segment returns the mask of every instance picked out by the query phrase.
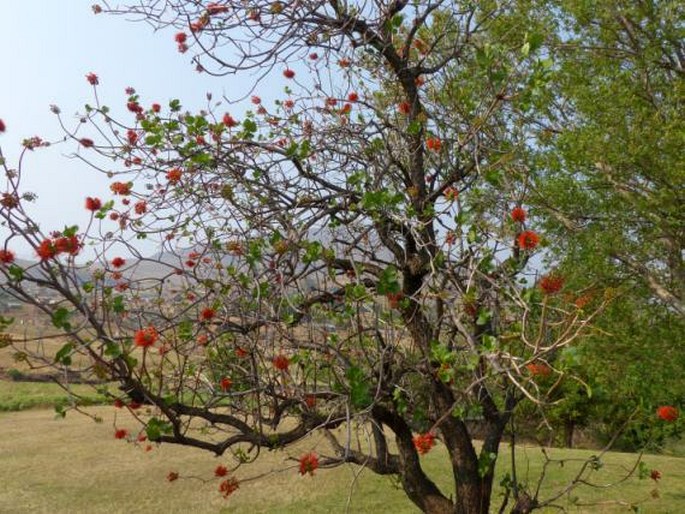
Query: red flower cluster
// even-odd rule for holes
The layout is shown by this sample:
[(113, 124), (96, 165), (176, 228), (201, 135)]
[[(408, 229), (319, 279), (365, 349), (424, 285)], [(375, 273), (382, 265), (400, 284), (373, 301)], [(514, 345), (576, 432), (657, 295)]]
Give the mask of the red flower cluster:
[(210, 3), (206, 6), (207, 12), (210, 15), (215, 15), (225, 13), (229, 10), (228, 6), (212, 2), (214, 3)]
[(439, 138), (435, 137), (431, 137), (426, 140), (426, 147), (430, 150), (435, 152), (439, 152), (441, 150), (442, 144), (441, 140)]
[(89, 83), (94, 86), (99, 84), (98, 76), (95, 73), (91, 72), (87, 74), (86, 73), (86, 78)]
[(518, 236), (517, 239), (518, 246), (522, 249), (527, 250), (531, 250), (535, 248), (539, 243), (540, 239), (538, 235), (532, 231), (529, 230), (521, 232)]
[(232, 386), (232, 380), (228, 377), (223, 377), (220, 381), (219, 385), (221, 389), (225, 392), (229, 390)]
[(351, 92), (348, 96), (348, 101), (353, 102), (357, 102), (359, 99), (359, 97), (357, 93), (355, 92)]
[(114, 268), (120, 268), (124, 266), (126, 262), (123, 258), (120, 257), (116, 257), (112, 259), (111, 264)]
[(132, 185), (130, 182), (125, 183), (117, 181), (110, 185), (110, 189), (115, 196), (116, 194), (124, 196), (130, 194)]
[(182, 44), (186, 43), (187, 39), (187, 35), (183, 32), (179, 32), (175, 34), (174, 39), (178, 44)]
[(227, 127), (230, 128), (234, 127), (238, 125), (238, 123), (230, 114), (226, 113), (223, 117), (222, 120), (223, 124)]
[(139, 215), (145, 214), (147, 211), (147, 204), (145, 201), (141, 200), (141, 201), (136, 202), (134, 206), (135, 213)]
[(228, 474), (228, 470), (225, 466), (221, 465), (218, 465), (215, 469), (214, 473), (216, 477), (223, 477), (227, 475)]
[(91, 197), (87, 197), (85, 203), (85, 208), (88, 210), (93, 211), (97, 211), (101, 209), (102, 207), (102, 203), (100, 199), (98, 198)]
[(1, 249), (0, 252), (0, 264), (5, 265), (13, 263), (15, 259), (15, 255), (12, 251), (8, 250)]
[(458, 189), (451, 187), (447, 187), (444, 191), (445, 198), (450, 201), (455, 201), (458, 197), (459, 192)]
[(420, 455), (423, 455), (427, 453), (432, 449), (435, 444), (435, 436), (430, 432), (423, 434), (419, 434), (413, 437), (413, 443), (415, 448)]
[(159, 335), (156, 329), (151, 326), (146, 327), (135, 332), (134, 338), (134, 342), (136, 346), (146, 348), (154, 345), (157, 340)]
[(213, 319), (215, 317), (216, 313), (215, 309), (211, 308), (212, 307), (207, 307), (202, 310), (200, 314), (200, 320), (203, 321), (209, 321)]
[(529, 363), (526, 367), (531, 376), (538, 376), (547, 377), (552, 373), (552, 369), (548, 365), (544, 363)]
[(661, 472), (655, 469), (654, 469), (650, 471), (650, 478), (656, 482), (661, 479)]
[(77, 255), (82, 247), (77, 236), (68, 236), (57, 237), (53, 239), (46, 239), (42, 241), (36, 250), (37, 255), (44, 261), (48, 259), (53, 258), (62, 253), (66, 253), (72, 255)]
[(398, 110), (401, 114), (406, 115), (410, 114), (411, 107), (410, 103), (406, 101), (404, 101), (399, 104), (398, 105)]
[(526, 212), (522, 207), (518, 206), (511, 210), (511, 216), (512, 220), (518, 223), (524, 223), (526, 220), (527, 213)]
[(81, 145), (85, 148), (90, 148), (94, 146), (94, 142), (92, 139), (88, 138), (81, 138), (79, 141)]
[(133, 113), (137, 114), (141, 114), (143, 111), (143, 109), (137, 101), (128, 101), (126, 105), (128, 110)]
[(117, 439), (125, 439), (128, 435), (128, 430), (124, 429), (117, 429), (114, 434), (114, 437)]
[(153, 103), (151, 106), (151, 110), (155, 113), (159, 113), (161, 110), (161, 105), (158, 103)]
[(234, 492), (239, 488), (239, 484), (235, 476), (223, 481), (219, 485), (219, 491), (226, 499)]
[(661, 419), (668, 422), (673, 422), (677, 420), (679, 416), (679, 412), (677, 408), (672, 406), (659, 406), (656, 412), (657, 416)]
[(179, 477), (179, 473), (174, 471), (170, 471), (167, 475), (166, 479), (168, 480), (166, 481), (172, 482), (178, 479)]
[(283, 355), (284, 354), (280, 354), (273, 358), (272, 363), (274, 367), (278, 370), (282, 371), (286, 371), (288, 369), (290, 362), (287, 356)]
[(137, 143), (139, 137), (137, 132), (133, 129), (129, 129), (127, 132), (127, 138), (130, 145), (133, 146)]
[(313, 476), (315, 471), (319, 466), (319, 462), (318, 457), (315, 452), (310, 452), (310, 453), (302, 455), (299, 460), (299, 471), (302, 476), (308, 473)]
[(166, 177), (168, 181), (172, 184), (174, 184), (180, 181), (182, 175), (182, 171), (178, 168), (173, 168), (167, 172)]
[(286, 68), (283, 72), (284, 77), (288, 79), (293, 79), (295, 76), (295, 72), (292, 70), (288, 68)]
[(564, 283), (564, 278), (560, 275), (554, 274), (550, 274), (544, 276), (540, 279), (539, 286), (543, 293), (550, 295), (554, 294), (560, 291), (563, 287)]

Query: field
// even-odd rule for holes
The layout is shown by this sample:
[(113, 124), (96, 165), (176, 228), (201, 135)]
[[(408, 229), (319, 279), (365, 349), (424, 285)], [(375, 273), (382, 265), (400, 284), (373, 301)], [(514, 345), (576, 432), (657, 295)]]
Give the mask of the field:
[[(257, 463), (238, 471), (240, 479), (266, 474), (261, 480), (243, 482), (238, 491), (228, 499), (223, 499), (217, 491), (218, 481), (213, 478), (213, 470), (220, 463), (230, 465), (228, 458), (219, 459), (197, 450), (165, 446), (146, 452), (142, 447), (113, 438), (115, 415), (119, 427), (135, 428), (133, 421), (126, 412), (109, 407), (90, 407), (88, 411), (101, 417), (103, 423), (96, 423), (87, 417), (72, 412), (64, 420), (56, 420), (52, 411), (45, 409), (0, 414), (3, 436), (0, 442), (0, 513), (112, 513), (116, 512), (271, 513), (374, 513), (385, 512), (408, 513), (417, 512), (391, 480), (351, 466), (317, 471), (315, 477), (298, 475), (296, 458), (302, 453), (314, 449), (325, 454), (325, 446), (319, 437), (311, 437), (290, 450), (265, 453)], [(645, 513), (685, 513), (685, 458), (648, 455), (644, 458), (649, 467), (660, 470), (663, 477), (656, 487), (653, 481), (633, 478), (610, 490), (581, 488), (572, 493), (584, 502), (605, 502), (601, 505), (579, 508), (572, 506), (568, 497), (558, 501), (571, 512), (628, 512), (628, 506), (611, 504), (614, 499), (640, 503)], [(602, 484), (619, 476), (622, 469), (632, 467), (636, 455), (613, 453), (605, 458), (603, 467), (592, 480)], [(445, 448), (439, 445), (424, 458), (427, 470), (441, 486), (447, 488), (450, 474), (444, 466)], [(562, 467), (555, 465), (550, 470), (542, 491), (556, 490), (572, 476), (577, 462), (568, 462)], [(518, 453), (524, 478), (536, 476), (542, 462), (540, 449), (524, 448)], [(587, 450), (553, 450), (549, 453), (556, 458), (586, 458), (594, 453)], [(171, 484), (165, 479), (170, 470), (178, 472), (182, 477)], [(656, 488), (661, 498), (650, 497)], [(506, 450), (502, 455), (503, 462), (508, 459)]]

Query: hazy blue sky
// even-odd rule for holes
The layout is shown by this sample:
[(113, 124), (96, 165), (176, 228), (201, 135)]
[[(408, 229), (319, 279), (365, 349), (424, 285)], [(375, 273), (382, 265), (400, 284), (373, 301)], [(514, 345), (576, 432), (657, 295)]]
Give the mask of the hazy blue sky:
[[(74, 114), (86, 103), (93, 103), (92, 88), (85, 79), (85, 74), (92, 71), (100, 77), (99, 98), (105, 105), (123, 110), (126, 86), (135, 86), (144, 106), (158, 100), (162, 105), (172, 98), (179, 98), (186, 108), (199, 108), (206, 105), (205, 93), (211, 90), (217, 98), (224, 94), (232, 99), (245, 92), (231, 87), (238, 83), (234, 77), (215, 78), (195, 72), (190, 62), (191, 54), (178, 54), (173, 38), (175, 29), (155, 33), (149, 25), (129, 22), (122, 17), (93, 13), (91, 7), (95, 0), (0, 0), (0, 118), (7, 124), (7, 131), (0, 136), (0, 145), (6, 157), (14, 166), (23, 139), (36, 135), (53, 142), (63, 136), (55, 115), (50, 112), (50, 104), (58, 105), (67, 121), (75, 120)], [(32, 211), (45, 230), (61, 229), (65, 223), (82, 225), (88, 220), (82, 204), (86, 196), (108, 197), (108, 180), (68, 155), (76, 148), (70, 143), (32, 152), (23, 164), (24, 188), (38, 194), (38, 201)], [(29, 248), (14, 247), (22, 257), (33, 257)], [(5, 240), (6, 229), (0, 227), (0, 240)]]

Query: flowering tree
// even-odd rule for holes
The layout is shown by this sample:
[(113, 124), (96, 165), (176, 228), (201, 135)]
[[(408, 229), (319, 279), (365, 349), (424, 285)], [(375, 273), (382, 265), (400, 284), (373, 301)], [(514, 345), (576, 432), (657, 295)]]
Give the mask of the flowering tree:
[[(3, 162), (8, 184), (0, 214), (11, 231), (0, 257), (5, 291), (42, 309), (70, 339), (54, 356), (32, 352), (27, 358), (46, 361), (121, 384), (122, 394), (115, 402), (134, 411), (143, 435), (153, 442), (182, 444), (233, 456), (236, 468), (256, 458), (262, 448), (286, 447), (316, 430), (326, 433), (331, 450), (303, 455), (298, 466), (302, 474), (344, 463), (360, 464), (379, 474), (397, 475), (409, 499), (425, 512), (489, 513), (496, 460), (507, 426), (515, 434), (514, 412), (522, 400), (543, 408), (559, 380), (574, 380), (557, 357), (580, 339), (605, 301), (563, 292), (564, 278), (553, 272), (539, 279), (528, 263), (542, 242), (526, 209), (529, 179), (523, 158), (536, 125), (527, 122), (531, 107), (543, 93), (549, 65), (538, 53), (544, 34), (524, 32), (524, 10), (487, 2), (373, 2), (356, 6), (335, 2), (144, 2), (134, 7), (108, 10), (137, 16), (159, 27), (175, 26), (174, 43), (180, 52), (193, 52), (197, 69), (217, 75), (259, 73), (248, 112), (210, 102), (207, 109), (190, 113), (178, 102), (144, 105), (134, 89), (127, 90), (128, 119), (117, 120), (96, 96), (73, 129), (54, 108), (77, 156), (111, 177), (112, 199), (86, 198), (84, 207), (92, 213), (88, 227), (38, 227), (23, 207), (32, 197), (21, 189), (22, 160), (15, 169)], [(439, 441), (447, 448), (455, 490), (443, 493), (423, 470), (421, 457)], [(523, 513), (553, 502), (518, 481), (511, 469), (502, 508)], [(19, 266), (12, 251), (15, 238), (24, 238), (36, 251), (38, 262)], [(281, 82), (283, 95), (269, 105), (257, 95), (265, 80)], [(232, 470), (219, 466), (220, 491), (228, 497), (239, 485)], [(141, 255), (136, 245), (140, 239), (158, 240), (161, 251), (153, 256)], [(55, 292), (60, 302), (43, 302), (31, 292), (36, 284)], [(135, 441), (132, 429), (118, 427), (115, 437)], [(91, 72), (86, 80), (97, 89), (99, 77)], [(44, 143), (30, 139), (27, 152)], [(368, 445), (352, 444), (363, 434)]]

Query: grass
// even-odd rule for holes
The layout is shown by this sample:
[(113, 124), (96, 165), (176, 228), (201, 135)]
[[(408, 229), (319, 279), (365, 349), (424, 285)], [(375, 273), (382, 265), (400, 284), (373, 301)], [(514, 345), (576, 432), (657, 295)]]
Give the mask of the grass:
[[(213, 469), (219, 464), (230, 464), (229, 457), (217, 458), (198, 450), (172, 446), (162, 446), (146, 453), (143, 447), (113, 439), (114, 425), (134, 429), (135, 423), (127, 412), (107, 407), (93, 407), (88, 410), (105, 420), (97, 424), (85, 416), (70, 413), (65, 420), (55, 420), (52, 412), (44, 410), (0, 414), (3, 436), (0, 440), (0, 481), (0, 512), (27, 513), (94, 513), (182, 512), (205, 513), (344, 513), (347, 505), (351, 513), (413, 513), (417, 511), (390, 479), (350, 466), (318, 471), (314, 477), (298, 475), (296, 457), (315, 448), (324, 453), (324, 443), (320, 436), (311, 436), (291, 449), (264, 453), (256, 463), (240, 469), (237, 474), (241, 480), (258, 475), (265, 475), (259, 480), (242, 482), (239, 490), (226, 501), (217, 492), (218, 480), (213, 478)], [(630, 479), (614, 489), (604, 490), (581, 488), (572, 493), (586, 502), (635, 501), (646, 500), (643, 512), (659, 514), (685, 512), (685, 460), (674, 457), (648, 456), (646, 460), (649, 466), (660, 470), (664, 477), (657, 486), (661, 499), (650, 499), (655, 486), (651, 480)], [(444, 446), (438, 445), (422, 459), (427, 471), (445, 491), (449, 490), (450, 474), (446, 466)], [(592, 480), (602, 483), (620, 475), (621, 470), (634, 464), (636, 455), (613, 453), (606, 456), (603, 468), (594, 474)], [(543, 498), (566, 483), (580, 463), (568, 462), (563, 466), (551, 466), (543, 489)], [(518, 453), (523, 480), (535, 478), (543, 462), (540, 449), (526, 448)], [(568, 509), (573, 513), (626, 512), (625, 506), (607, 504)], [(593, 455), (591, 450), (549, 450), (552, 457), (583, 459)], [(180, 473), (181, 479), (169, 484), (164, 477), (172, 470)], [(559, 504), (570, 508), (570, 501), (565, 497)], [(505, 451), (501, 458), (504, 466), (508, 458)]]
[[(52, 382), (19, 382), (0, 380), (0, 411), (18, 411), (36, 408), (52, 407), (56, 405), (67, 405), (69, 401), (69, 394), (57, 384)], [(79, 397), (79, 404), (84, 405), (92, 405), (108, 402), (104, 395), (99, 394), (93, 386), (76, 384), (70, 386), (70, 390)]]

